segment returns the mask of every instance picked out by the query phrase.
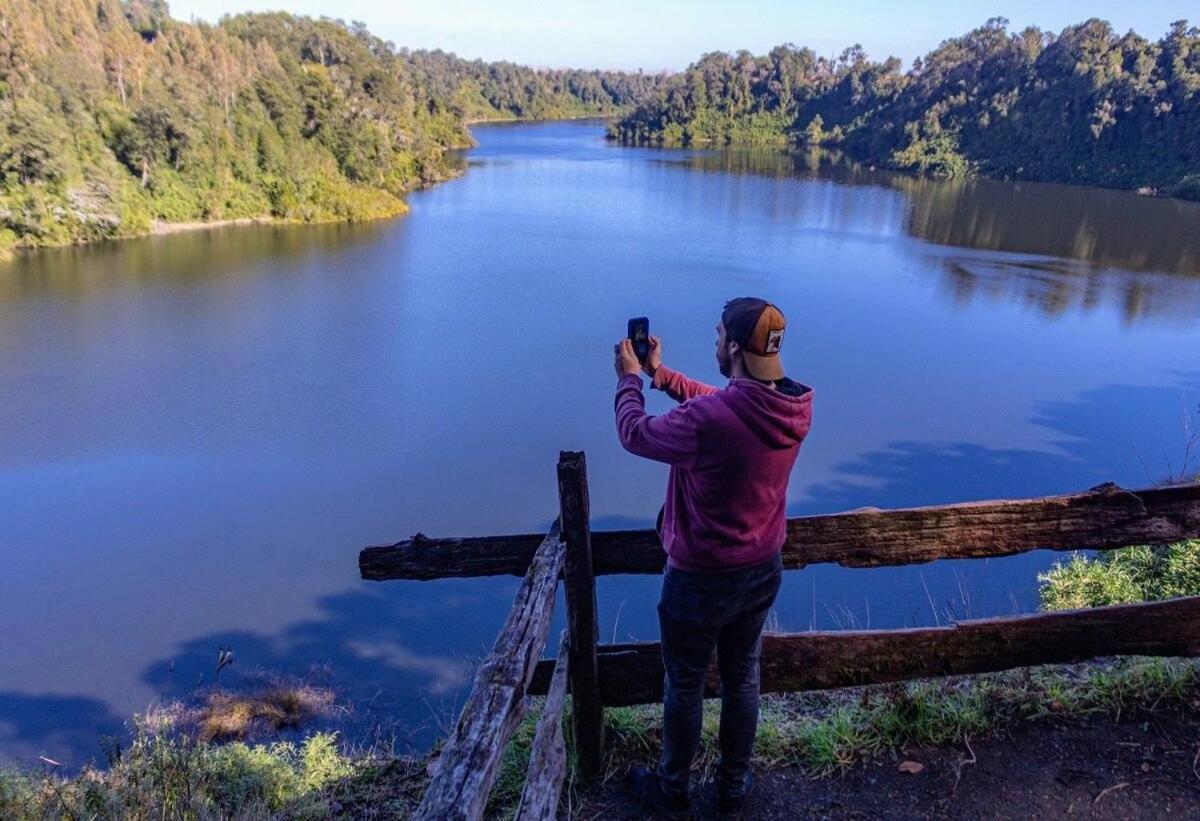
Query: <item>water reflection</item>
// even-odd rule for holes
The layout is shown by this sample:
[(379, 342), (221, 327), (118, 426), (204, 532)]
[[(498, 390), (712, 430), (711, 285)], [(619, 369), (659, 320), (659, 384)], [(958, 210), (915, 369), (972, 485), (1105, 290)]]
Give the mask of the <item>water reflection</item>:
[[(839, 464), (834, 478), (808, 488), (804, 499), (789, 506), (789, 515), (814, 515), (871, 506), (904, 507), (945, 504), (994, 498), (999, 487), (1011, 498), (1042, 496), (1081, 490), (1110, 480), (1128, 487), (1142, 487), (1180, 478), (1190, 432), (1200, 421), (1196, 404), (1200, 399), (1200, 371), (1181, 371), (1171, 387), (1150, 387), (1131, 384), (1109, 384), (1086, 390), (1073, 400), (1037, 402), (1029, 422), (1050, 432), (1053, 449), (993, 448), (974, 443), (918, 440), (888, 442), (887, 447), (859, 454)], [(1200, 467), (1194, 459), (1186, 469), (1189, 475)]]
[(690, 152), (682, 157), (671, 156), (672, 152), (665, 152), (662, 161), (700, 172), (716, 172), (728, 174), (750, 174), (767, 176), (829, 179), (850, 184), (870, 185), (886, 185), (887, 174), (877, 172), (854, 162), (844, 152), (824, 149), (814, 149), (793, 151), (774, 148), (731, 148), (722, 150)]
[(31, 296), (52, 295), (82, 296), (115, 288), (153, 284), (179, 284), (198, 283), (241, 274), (258, 263), (267, 263), (280, 268), (310, 255), (375, 241), (392, 221), (382, 220), (363, 223), (334, 223), (307, 225), (238, 225), (172, 234), (19, 253), (11, 262), (0, 267), (0, 302)]
[(940, 246), (969, 248), (1042, 259), (1000, 256), (938, 256), (928, 270), (945, 274), (945, 292), (959, 305), (978, 299), (1016, 299), (1053, 317), (1074, 308), (1085, 312), (1102, 305), (1116, 306), (1128, 322), (1149, 319), (1194, 319), (1200, 311), (1200, 245), (1200, 204), (1142, 197), (1130, 192), (1062, 185), (975, 180), (932, 180), (864, 167), (838, 151), (790, 151), (760, 148), (697, 152), (662, 159), (666, 163), (698, 172), (790, 178), (893, 191), (901, 195), (881, 214), (879, 197), (853, 193), (802, 196), (798, 191), (795, 217), (804, 225), (821, 222), (846, 230), (870, 230), (879, 235), (909, 236)]
[(1003, 301), (1016, 300), (1047, 315), (1056, 316), (1075, 311), (1086, 313), (1107, 305), (1118, 307), (1127, 325), (1143, 320), (1188, 322), (1200, 315), (1200, 277), (1107, 269), (1079, 261), (1059, 259), (1008, 259), (985, 256), (952, 255), (937, 259), (946, 274), (943, 286), (954, 303), (964, 305), (975, 300)]
[(910, 205), (906, 227), (908, 234), (939, 244), (1074, 259), (1110, 269), (1200, 274), (1200, 204), (1168, 199), (1142, 197), (1127, 191), (1036, 183), (1013, 183), (990, 180), (942, 181), (889, 174), (888, 183), (907, 194)]

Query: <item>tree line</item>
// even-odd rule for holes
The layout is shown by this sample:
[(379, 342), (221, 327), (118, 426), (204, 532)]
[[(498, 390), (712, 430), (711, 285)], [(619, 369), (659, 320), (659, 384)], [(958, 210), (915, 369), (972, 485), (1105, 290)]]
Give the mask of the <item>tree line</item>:
[(858, 45), (831, 59), (787, 43), (765, 54), (711, 52), (664, 83), (610, 129), (610, 137), (637, 144), (802, 144), (840, 147), (859, 160), (894, 168), (949, 177), (987, 176), (1149, 189), (1200, 200), (1200, 30), (1180, 20), (1157, 42), (1132, 33), (1118, 34), (1109, 23), (1095, 18), (1053, 34), (1033, 27), (1014, 33), (1002, 17), (964, 35), (947, 40), (904, 72), (898, 58), (872, 62)]
[(403, 212), (402, 193), (455, 173), (446, 150), (470, 145), (467, 121), (502, 118), (560, 118), (617, 113), (654, 90), (661, 76), (578, 70), (536, 70), (514, 64), (464, 60), (446, 52), (400, 50), (355, 23), (271, 13), (228, 16), (215, 25), (175, 21), (163, 0), (0, 0), (0, 255), (12, 247), (61, 244), (146, 233), (157, 222), (206, 221), (268, 216), (288, 220), (364, 219)]
[(164, 0), (0, 0), (0, 256), (13, 246), (52, 245), (147, 233), (156, 222), (207, 221), (265, 216), (287, 220), (364, 219), (403, 212), (402, 193), (456, 173), (446, 150), (471, 144), (465, 124), (478, 120), (622, 115), (609, 135), (634, 144), (794, 144), (837, 147), (861, 161), (941, 176), (987, 176), (1139, 187), (1200, 199), (1200, 30), (1179, 21), (1156, 43), (1093, 19), (1055, 35), (1033, 28), (1011, 33), (1002, 18), (942, 44), (904, 72), (897, 58), (874, 62), (857, 45), (833, 59), (786, 43), (764, 55), (711, 53), (674, 76), (583, 70), (537, 70), (507, 62), (469, 61), (443, 51), (397, 49), (359, 24), (274, 13), (229, 15), (215, 25), (174, 21)]

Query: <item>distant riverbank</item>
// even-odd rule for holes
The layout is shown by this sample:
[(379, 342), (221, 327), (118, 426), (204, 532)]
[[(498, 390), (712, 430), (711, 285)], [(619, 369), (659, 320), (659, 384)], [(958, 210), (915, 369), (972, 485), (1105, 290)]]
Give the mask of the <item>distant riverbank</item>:
[[(273, 216), (269, 214), (224, 219), (173, 221), (156, 219), (151, 221), (147, 230), (136, 230), (125, 233), (69, 239), (59, 242), (47, 242), (34, 246), (4, 245), (0, 242), (0, 262), (8, 260), (18, 251), (32, 251), (45, 248), (92, 244), (98, 242), (129, 239), (150, 236), (162, 236), (190, 232), (242, 226), (324, 224), (343, 222), (367, 222), (404, 216), (410, 210), (406, 202), (395, 196), (393, 207), (365, 216), (323, 216), (312, 219)], [(587, 121), (608, 122), (615, 119), (617, 115), (585, 114), (585, 115), (539, 119), (516, 117), (486, 117), (463, 120), (465, 126), (513, 123), (535, 124), (541, 122), (574, 122)], [(465, 172), (465, 167), (444, 162), (437, 177), (414, 186), (405, 193), (426, 188), (455, 178)], [(472, 139), (469, 143), (451, 145), (449, 150), (464, 150), (475, 146)]]
[(947, 40), (905, 72), (898, 58), (872, 61), (857, 45), (835, 60), (786, 43), (760, 56), (711, 52), (700, 57), (686, 72), (675, 75), (612, 129), (612, 136), (633, 144), (789, 144), (838, 148), (871, 165), (938, 177), (1041, 181), (1150, 191), (1184, 199), (1200, 200), (1200, 143), (1195, 136), (1200, 119), (1194, 91), (1200, 83), (1200, 65), (1183, 57), (1200, 49), (1200, 29), (1179, 20), (1156, 42), (1094, 18), (1054, 33), (1032, 28), (1009, 32), (1007, 19), (993, 18), (980, 28)]
[[(658, 76), (578, 69), (540, 70), (504, 63), (502, 68), (441, 52), (399, 50), (359, 27), (282, 13), (231, 15), (211, 26), (172, 20), (163, 5), (116, 14), (85, 0), (57, 0), (24, 6), (6, 18), (6, 42), (44, 44), (0, 69), (0, 85), (22, 89), (19, 97), (0, 111), (6, 161), (0, 177), (0, 256), (16, 248), (51, 247), (159, 233), (157, 225), (228, 224), (270, 216), (291, 222), (362, 221), (404, 213), (401, 196), (448, 177), (448, 152), (471, 145), (465, 120), (513, 116), (530, 119), (625, 111), (659, 84)], [(170, 57), (181, 52), (196, 58), (182, 61)]]
[(109, 241), (118, 241), (153, 236), (162, 236), (232, 227), (275, 225), (311, 225), (344, 222), (367, 222), (394, 218), (407, 214), (409, 209), (405, 201), (397, 199), (398, 206), (393, 210), (368, 217), (351, 219), (334, 217), (308, 220), (283, 218), (266, 215), (226, 219), (185, 221), (181, 222), (153, 221), (147, 230), (104, 236), (84, 238), (33, 246), (0, 246), (0, 263), (9, 260), (19, 252), (31, 252), (58, 247), (89, 245)]
[(468, 119), (464, 121), (465, 126), (508, 123), (526, 123), (531, 124), (557, 122), (602, 121), (606, 122), (618, 120), (620, 114), (614, 114), (606, 115), (597, 113), (549, 118), (499, 117), (488, 117)]
[(174, 223), (157, 221), (151, 224), (150, 235), (166, 235), (190, 231), (201, 230), (240, 225), (257, 225), (270, 224), (280, 222), (276, 218), (268, 216), (206, 221), (197, 221)]

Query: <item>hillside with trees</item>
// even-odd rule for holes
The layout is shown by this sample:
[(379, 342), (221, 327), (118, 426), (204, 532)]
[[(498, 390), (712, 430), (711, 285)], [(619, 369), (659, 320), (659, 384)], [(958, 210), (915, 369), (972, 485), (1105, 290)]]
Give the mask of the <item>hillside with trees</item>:
[(370, 34), (362, 24), (271, 13), (228, 16), (215, 25), (173, 21), (164, 0), (0, 0), (0, 256), (13, 247), (51, 245), (143, 234), (162, 224), (261, 218), (302, 221), (370, 219), (404, 212), (403, 193), (456, 173), (446, 151), (471, 144), (466, 123), (492, 119), (547, 119), (625, 114), (610, 134), (626, 142), (673, 144), (792, 144), (836, 146), (859, 160), (889, 167), (951, 177), (987, 176), (1139, 187), (1200, 199), (1200, 30), (1179, 22), (1157, 43), (1094, 19), (1054, 35), (1033, 28), (1011, 33), (1000, 19), (941, 45), (905, 72), (896, 58), (874, 62), (857, 46), (832, 59), (790, 44), (763, 55), (711, 53), (673, 77), (583, 70), (536, 70), (510, 63), (465, 60), (447, 52), (402, 50)]
[(838, 146), (864, 162), (947, 177), (987, 176), (1150, 189), (1200, 200), (1200, 30), (1180, 20), (1156, 43), (1131, 32), (1118, 35), (1107, 22), (1095, 19), (1070, 27), (1056, 35), (1032, 28), (1010, 33), (1006, 19), (996, 18), (966, 35), (947, 40), (904, 72), (897, 58), (874, 62), (856, 45), (833, 60), (790, 44), (777, 47), (766, 55), (710, 53), (667, 82), (610, 130), (611, 137), (636, 144), (798, 144)]
[(652, 90), (661, 77), (592, 71), (543, 71), (510, 64), (463, 60), (448, 53), (401, 50), (369, 33), (364, 26), (274, 13), (228, 16), (215, 25), (173, 21), (163, 0), (0, 0), (0, 256), (12, 247), (63, 244), (147, 233), (157, 224), (265, 217), (299, 221), (373, 218), (403, 212), (402, 193), (454, 174), (446, 150), (470, 144), (467, 121), (502, 118), (551, 118), (614, 114)]
[(665, 79), (660, 75), (574, 69), (537, 71), (509, 62), (468, 61), (442, 50), (422, 51), (403, 50), (402, 55), (418, 86), (426, 90), (431, 100), (450, 106), (458, 117), (467, 121), (503, 119), (562, 119), (609, 115), (628, 110), (650, 94)]

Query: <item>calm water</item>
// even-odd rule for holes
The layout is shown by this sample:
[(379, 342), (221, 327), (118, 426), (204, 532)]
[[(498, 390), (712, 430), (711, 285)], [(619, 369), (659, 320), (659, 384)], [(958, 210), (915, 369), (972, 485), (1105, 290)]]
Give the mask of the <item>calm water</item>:
[[(42, 752), (76, 767), (132, 713), (211, 678), (219, 646), (233, 647), (237, 662), (221, 675), (231, 685), (257, 668), (302, 672), (341, 686), (362, 723), (390, 716), (417, 746), (430, 740), (433, 715), (448, 714), (509, 609), (515, 578), (369, 584), (357, 580), (357, 549), (413, 534), (466, 535), (540, 530), (555, 515), (555, 461), (559, 449), (587, 450), (596, 528), (649, 525), (661, 501), (666, 468), (625, 455), (613, 440), (611, 348), (629, 316), (647, 314), (674, 367), (716, 381), (712, 328), (727, 297), (768, 295), (788, 313), (787, 368), (816, 388), (814, 427), (791, 481), (793, 514), (1076, 491), (1109, 479), (1137, 487), (1180, 469), (1185, 420), (1200, 400), (1200, 206), (1092, 189), (1023, 184), (929, 182), (855, 169), (833, 156), (625, 149), (606, 145), (596, 123), (481, 127), (464, 177), (411, 197), (411, 215), (376, 225), (229, 229), (27, 255), (0, 270), (0, 756), (27, 759)], [(869, 572), (822, 567), (787, 574), (777, 612), (783, 629), (908, 625), (1035, 608), (1036, 573), (1054, 560), (1043, 554)], [(604, 639), (655, 639), (656, 578), (606, 577), (599, 586)]]

